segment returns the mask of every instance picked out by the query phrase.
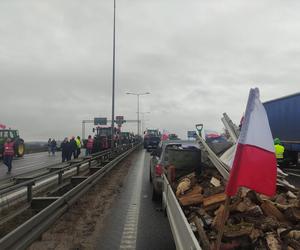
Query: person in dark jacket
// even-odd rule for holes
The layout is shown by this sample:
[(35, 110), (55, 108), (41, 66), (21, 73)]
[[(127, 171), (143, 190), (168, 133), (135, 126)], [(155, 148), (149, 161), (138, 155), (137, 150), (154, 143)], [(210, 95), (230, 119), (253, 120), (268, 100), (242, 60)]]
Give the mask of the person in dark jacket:
[(62, 156), (62, 162), (64, 162), (70, 160), (71, 152), (71, 148), (70, 141), (69, 143), (67, 136), (61, 144)]
[(48, 150), (48, 154), (50, 157), (51, 151), (51, 139), (50, 137), (47, 144)]
[(74, 159), (78, 158), (77, 157), (77, 145), (74, 135), (70, 141), (71, 153), (71, 157), (73, 154)]
[(53, 157), (55, 155), (57, 143), (56, 142), (54, 138), (51, 142), (51, 150)]

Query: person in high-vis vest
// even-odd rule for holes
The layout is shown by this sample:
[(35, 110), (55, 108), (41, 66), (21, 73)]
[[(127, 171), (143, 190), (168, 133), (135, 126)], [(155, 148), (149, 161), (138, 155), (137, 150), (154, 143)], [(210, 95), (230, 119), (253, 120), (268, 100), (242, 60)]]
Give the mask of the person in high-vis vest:
[(75, 138), (77, 149), (76, 157), (77, 159), (80, 154), (81, 152), (81, 147), (82, 145), (81, 140), (79, 136), (77, 136), (76, 140)]
[(10, 174), (11, 172), (12, 166), (12, 162), (14, 154), (14, 141), (13, 143), (9, 137), (4, 145), (3, 161), (4, 163), (8, 168), (8, 170), (7, 174)]
[(284, 157), (284, 153), (285, 149), (284, 146), (281, 145), (281, 142), (279, 138), (275, 138), (274, 141), (275, 153), (278, 165), (282, 165)]

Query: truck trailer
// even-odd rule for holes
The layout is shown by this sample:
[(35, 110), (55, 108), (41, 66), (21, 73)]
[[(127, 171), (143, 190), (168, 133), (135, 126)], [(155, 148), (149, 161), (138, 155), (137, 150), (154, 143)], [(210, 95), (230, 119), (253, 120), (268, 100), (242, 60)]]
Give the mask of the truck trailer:
[(291, 95), (268, 101), (263, 104), (266, 110), (269, 121), (270, 127), (272, 132), (273, 138), (279, 138), (285, 148), (284, 158), (286, 164), (290, 165), (290, 164), (300, 166), (300, 92)]

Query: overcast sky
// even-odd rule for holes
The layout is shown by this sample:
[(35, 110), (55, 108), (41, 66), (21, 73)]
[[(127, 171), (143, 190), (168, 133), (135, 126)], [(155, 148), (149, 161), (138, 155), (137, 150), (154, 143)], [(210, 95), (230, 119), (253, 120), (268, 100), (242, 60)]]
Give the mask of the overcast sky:
[[(261, 100), (265, 101), (297, 92), (300, 88), (300, 2), (296, 0), (268, 1), (259, 0), (243, 1), (191, 0), (187, 1), (167, 0), (117, 0), (116, 75), (116, 115), (124, 115), (126, 119), (136, 119), (136, 97), (124, 94), (128, 92), (151, 92), (151, 94), (141, 97), (140, 107), (141, 111), (152, 113), (145, 115), (147, 127), (166, 129), (184, 137), (187, 130), (193, 129), (196, 123), (204, 123), (206, 128), (221, 131), (222, 125), (220, 119), (223, 112), (227, 112), (232, 119), (238, 123), (246, 105), (250, 87), (259, 87), (261, 94)], [(73, 135), (81, 134), (81, 121), (98, 116), (111, 118), (112, 41), (113, 0), (53, 0), (49, 1), (37, 0), (1, 0), (0, 5), (0, 75), (1, 97), (0, 122), (10, 127), (19, 129), (22, 137), (26, 140), (46, 139), (50, 137), (60, 138)], [(127, 124), (124, 129), (136, 131), (136, 126)], [(92, 132), (89, 127), (86, 133)]]

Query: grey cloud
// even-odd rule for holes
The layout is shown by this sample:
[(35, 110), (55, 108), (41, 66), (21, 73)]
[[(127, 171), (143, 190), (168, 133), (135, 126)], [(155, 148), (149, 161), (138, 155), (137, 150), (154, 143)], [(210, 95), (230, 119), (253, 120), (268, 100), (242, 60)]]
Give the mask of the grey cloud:
[[(194, 1), (185, 2), (176, 0), (130, 1), (117, 1), (116, 114), (124, 115), (127, 119), (136, 119), (136, 98), (124, 93), (149, 91), (152, 95), (141, 97), (141, 111), (151, 111), (147, 126), (165, 128), (184, 136), (187, 129), (193, 129), (195, 123), (202, 122), (209, 128), (222, 130), (220, 116), (225, 110), (237, 123), (245, 108), (249, 88), (256, 86), (260, 88), (263, 101), (299, 91), (299, 77), (298, 70), (300, 50), (299, 20), (298, 13), (300, 3), (296, 1), (276, 1), (264, 0), (246, 1), (232, 0), (224, 2), (216, 1)], [(110, 117), (111, 105), (112, 53), (112, 1), (57, 1), (30, 1), (5, 0), (0, 2), (0, 75), (1, 97), (0, 122), (19, 128), (26, 139), (41, 139), (53, 136), (60, 138), (69, 135), (81, 133), (81, 120), (101, 116)], [(135, 124), (127, 124), (126, 129), (135, 131)]]

